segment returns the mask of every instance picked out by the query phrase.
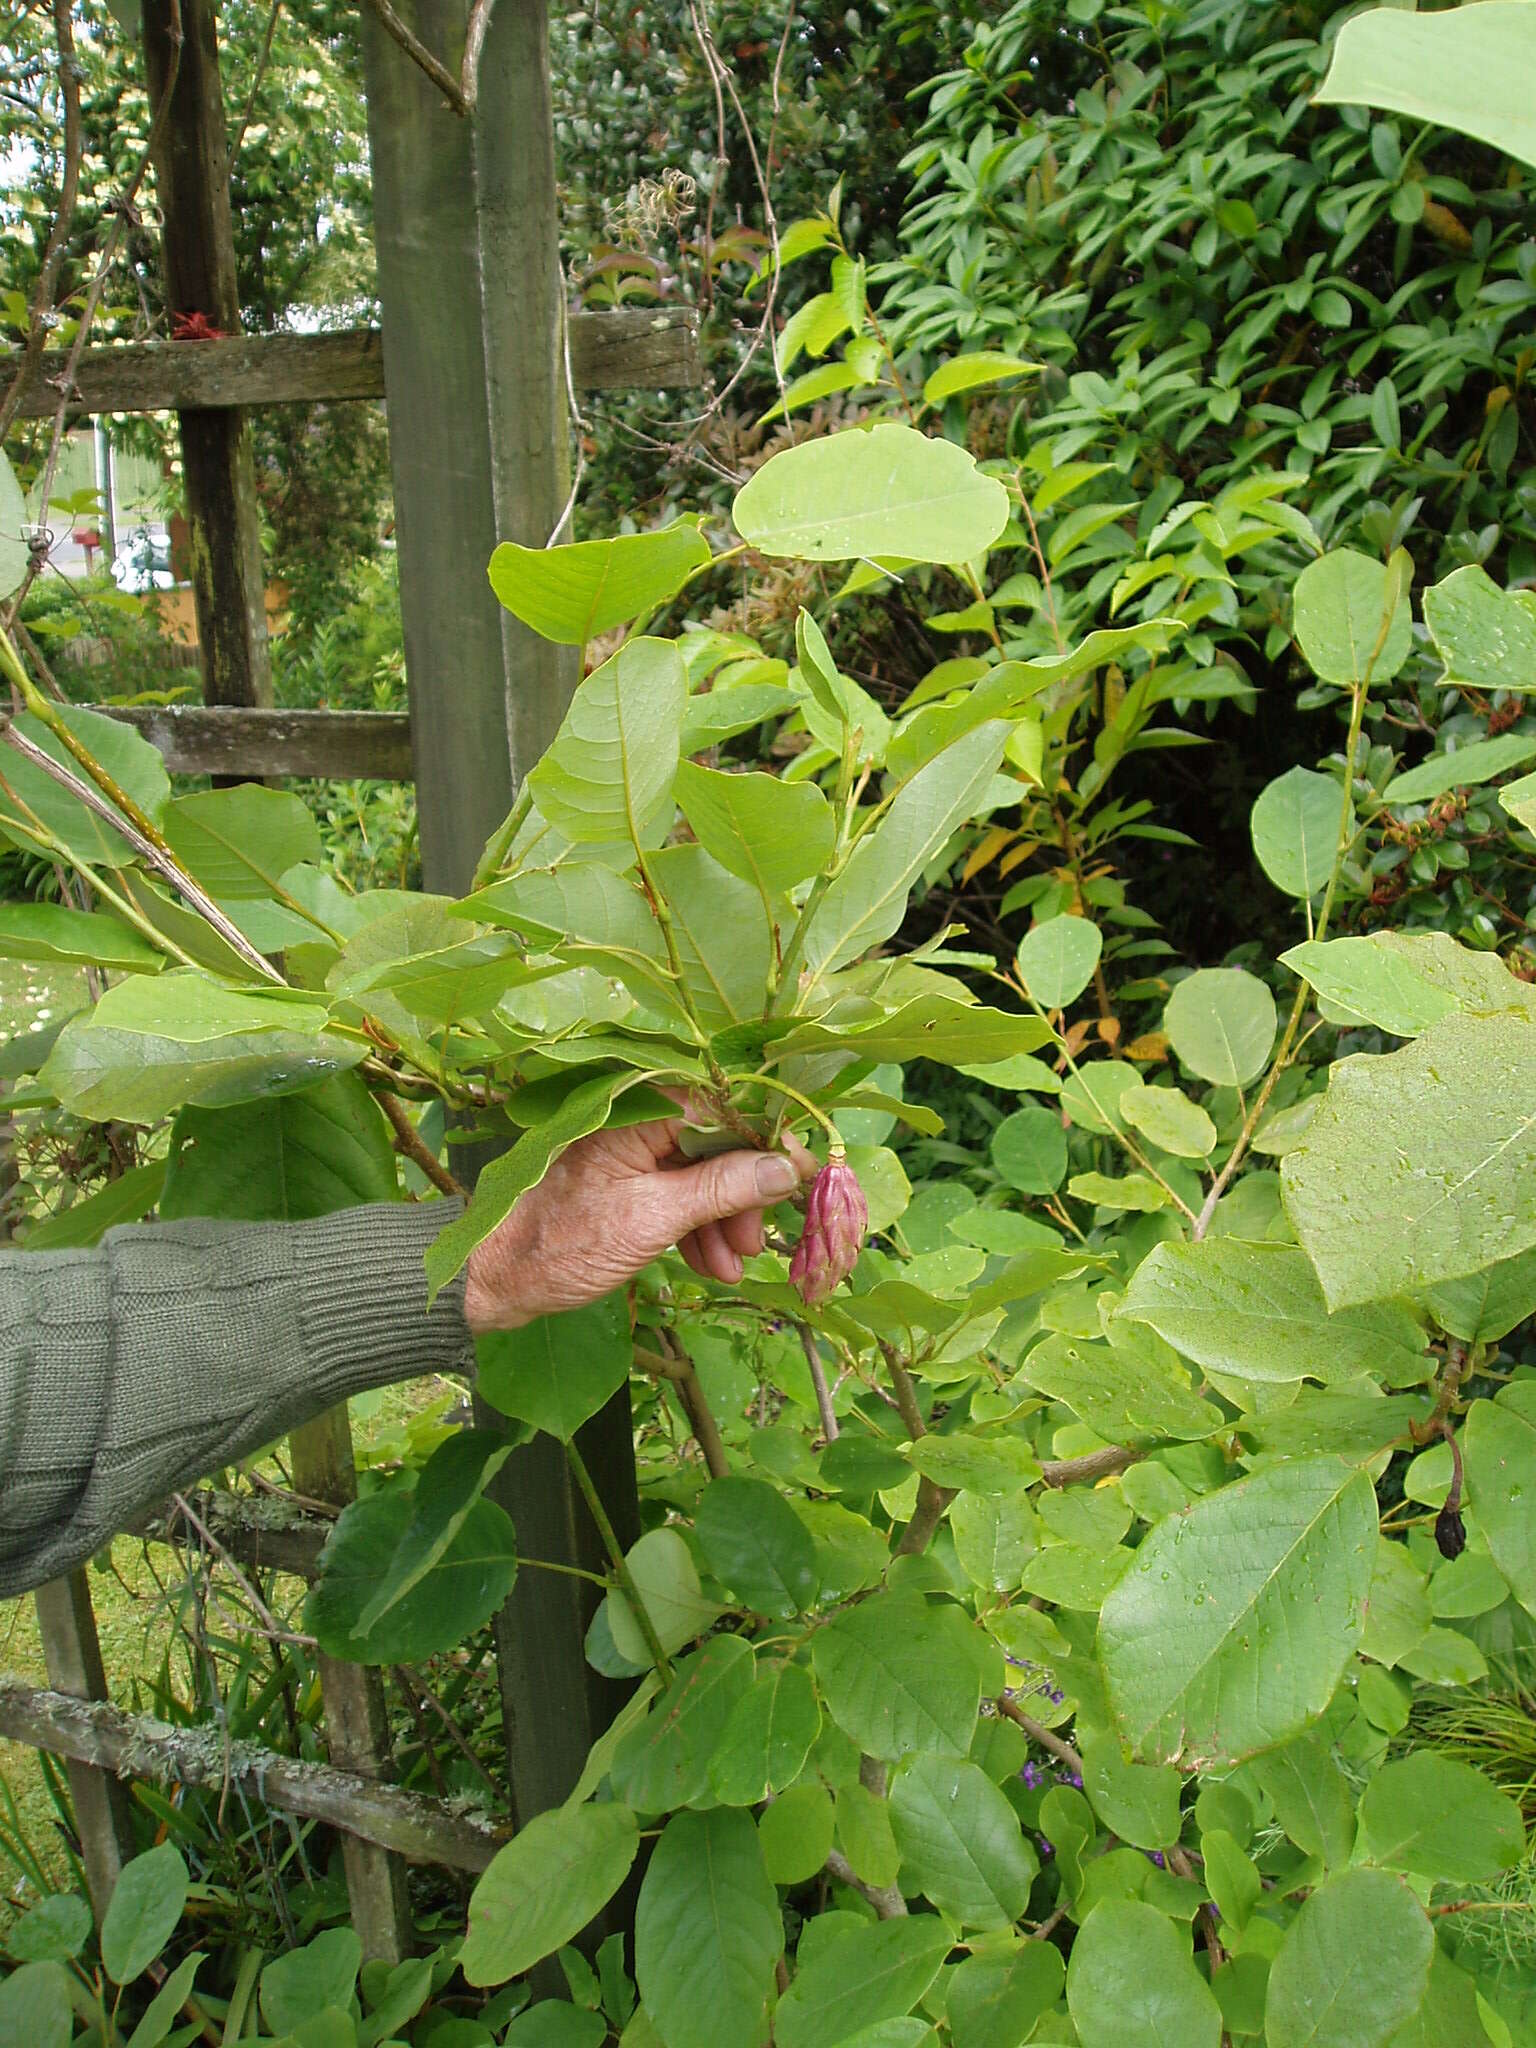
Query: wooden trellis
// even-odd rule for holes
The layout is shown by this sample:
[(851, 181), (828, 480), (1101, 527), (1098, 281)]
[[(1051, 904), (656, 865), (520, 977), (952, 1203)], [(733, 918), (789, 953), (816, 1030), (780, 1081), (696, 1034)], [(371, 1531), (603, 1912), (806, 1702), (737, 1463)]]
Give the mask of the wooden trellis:
[[(565, 317), (558, 250), (546, 0), (499, 0), (481, 53), (477, 110), (461, 118), (365, 8), (363, 30), (383, 331), (241, 337), (229, 215), (229, 176), (213, 0), (179, 0), (184, 41), (158, 173), (170, 311), (205, 314), (232, 338), (87, 349), (65, 394), (61, 358), (47, 357), (21, 416), (52, 415), (65, 395), (79, 412), (178, 411), (204, 672), (204, 705), (118, 712), (161, 748), (171, 769), (224, 776), (365, 775), (415, 779), (425, 887), (460, 892), (523, 773), (551, 738), (577, 679), (573, 652), (539, 640), (497, 606), (483, 572), (498, 539), (546, 544), (569, 493), (567, 389), (657, 388), (697, 381), (693, 326), (687, 313), (647, 311)], [(123, 1778), (142, 1774), (182, 1783), (234, 1781), (271, 1805), (339, 1829), (355, 1923), (366, 1954), (398, 1961), (412, 1938), (403, 1872), (409, 1859), (477, 1871), (495, 1851), (497, 1831), (390, 1785), (382, 1687), (364, 1667), (321, 1660), (329, 1766), (309, 1765), (121, 1714), (109, 1705), (87, 1580), (83, 1571), (37, 1594), (50, 1688), (0, 1684), (0, 1735), (60, 1754), (68, 1765), (93, 1900), (101, 1913), (132, 1842)], [(410, 716), (282, 712), (271, 708), (247, 410), (256, 405), (384, 397), (388, 404)], [(527, 1572), (494, 1625), (514, 1812), (519, 1822), (564, 1797), (617, 1700), (582, 1657), (594, 1589), (578, 1576)], [(601, 1571), (604, 1554), (556, 1444), (515, 1451), (495, 1487), (531, 1555)], [(628, 1402), (623, 1393), (582, 1431), (581, 1444), (623, 1541), (639, 1534)], [(327, 1523), (316, 1519), (265, 1529), (222, 1501), (216, 1541), (232, 1558), (310, 1576)], [(344, 1406), (293, 1436), (295, 1488), (336, 1509), (352, 1496), (352, 1442)], [(457, 67), (467, 30), (463, 0), (396, 0), (396, 10), (423, 45)], [(143, 0), (150, 94), (170, 72), (171, 0)], [(16, 369), (0, 358), (0, 393)]]

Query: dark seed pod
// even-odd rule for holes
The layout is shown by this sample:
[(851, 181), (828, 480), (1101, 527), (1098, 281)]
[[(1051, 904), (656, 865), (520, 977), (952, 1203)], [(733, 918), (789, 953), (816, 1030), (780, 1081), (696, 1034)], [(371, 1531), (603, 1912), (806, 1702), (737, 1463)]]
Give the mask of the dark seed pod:
[(1434, 1530), (1435, 1541), (1442, 1556), (1448, 1560), (1453, 1560), (1460, 1556), (1466, 1547), (1467, 1536), (1464, 1521), (1458, 1509), (1448, 1505), (1440, 1511), (1435, 1521)]

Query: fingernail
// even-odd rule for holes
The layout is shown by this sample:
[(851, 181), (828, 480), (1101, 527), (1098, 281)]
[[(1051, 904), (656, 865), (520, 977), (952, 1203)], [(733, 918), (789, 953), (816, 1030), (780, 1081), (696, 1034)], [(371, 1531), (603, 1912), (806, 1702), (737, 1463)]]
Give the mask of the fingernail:
[(799, 1176), (792, 1162), (781, 1155), (765, 1155), (756, 1162), (755, 1175), (758, 1192), (766, 1198), (780, 1198), (792, 1192), (798, 1184)]

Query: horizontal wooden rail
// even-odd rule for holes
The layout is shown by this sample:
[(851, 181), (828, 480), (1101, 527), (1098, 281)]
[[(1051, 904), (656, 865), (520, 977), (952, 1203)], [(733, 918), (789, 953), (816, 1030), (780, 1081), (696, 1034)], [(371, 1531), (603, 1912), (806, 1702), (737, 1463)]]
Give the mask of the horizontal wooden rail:
[[(187, 1495), (188, 1505), (211, 1537), (215, 1555), (220, 1548), (239, 1564), (255, 1570), (272, 1570), (310, 1581), (317, 1576), (320, 1550), (335, 1523), (326, 1517), (289, 1506), (276, 1497), (237, 1494), (209, 1487)], [(167, 1501), (136, 1520), (127, 1533), (146, 1539), (181, 1546), (193, 1551), (209, 1549), (197, 1527), (182, 1514), (175, 1501)]]
[(333, 1767), (286, 1758), (262, 1746), (226, 1738), (214, 1727), (175, 1728), (146, 1715), (130, 1715), (105, 1702), (79, 1699), (61, 1692), (20, 1685), (0, 1676), (0, 1737), (123, 1776), (141, 1776), (163, 1784), (235, 1784), (250, 1797), (278, 1809), (327, 1824), (414, 1861), (480, 1872), (514, 1830), (446, 1810), (440, 1803)]
[(404, 781), (413, 780), (410, 723), (407, 714), (280, 710), (192, 705), (126, 706), (103, 705), (95, 708), (132, 726), (160, 750), (171, 772), (231, 775), (363, 778)]
[[(207, 410), (323, 400), (377, 399), (384, 396), (382, 331), (367, 328), (325, 333), (245, 335), (210, 341), (155, 341), (84, 349), (76, 369), (74, 412), (95, 413)], [(657, 389), (695, 385), (700, 379), (695, 316), (690, 309), (627, 310), (604, 313), (577, 313), (569, 321), (572, 380), (578, 389)], [(67, 352), (49, 351), (22, 404), (21, 418), (50, 417), (59, 404)], [(0, 352), (0, 402), (15, 378), (19, 351)]]

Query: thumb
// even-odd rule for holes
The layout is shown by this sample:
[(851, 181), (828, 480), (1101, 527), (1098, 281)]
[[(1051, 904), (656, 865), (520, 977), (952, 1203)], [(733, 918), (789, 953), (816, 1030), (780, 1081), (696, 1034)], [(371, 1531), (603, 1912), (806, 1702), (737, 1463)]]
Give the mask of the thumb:
[(689, 1167), (658, 1174), (648, 1181), (646, 1195), (655, 1199), (654, 1220), (665, 1233), (668, 1246), (702, 1226), (782, 1201), (798, 1187), (801, 1176), (794, 1162), (782, 1154), (743, 1150), (722, 1154)]

